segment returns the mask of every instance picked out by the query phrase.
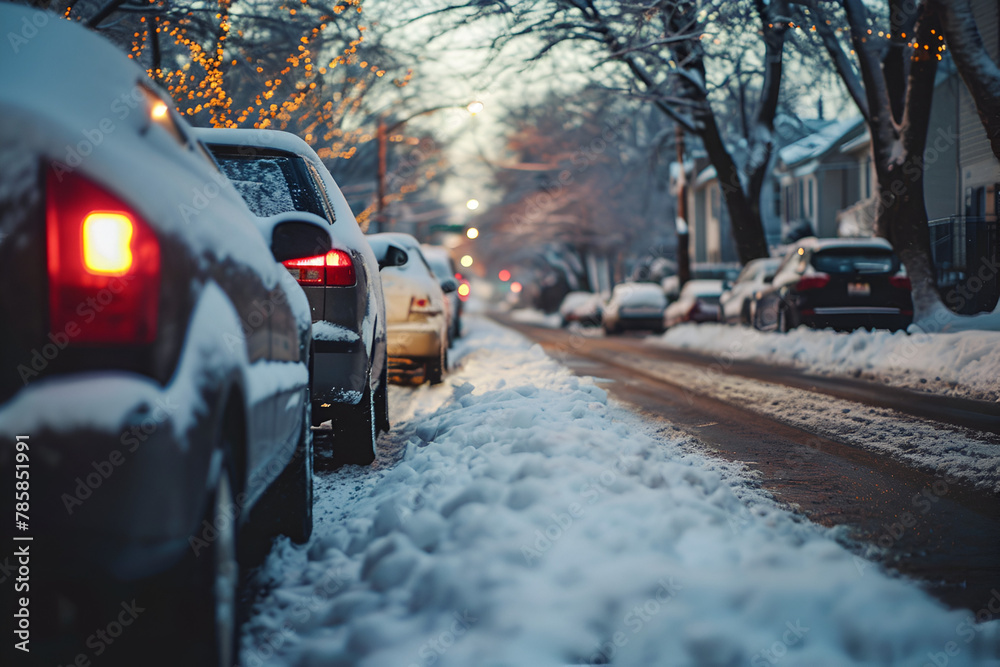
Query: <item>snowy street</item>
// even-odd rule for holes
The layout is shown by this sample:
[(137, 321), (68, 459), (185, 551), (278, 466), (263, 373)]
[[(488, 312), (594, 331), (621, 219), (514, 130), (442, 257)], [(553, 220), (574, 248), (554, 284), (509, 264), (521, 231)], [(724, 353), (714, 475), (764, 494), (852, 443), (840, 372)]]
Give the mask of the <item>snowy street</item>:
[[(847, 527), (791, 511), (788, 497), (760, 481), (763, 464), (719, 446), (736, 435), (697, 437), (680, 409), (659, 420), (643, 416), (611, 396), (622, 381), (595, 380), (604, 370), (553, 353), (487, 318), (470, 316), (452, 354), (452, 371), (442, 386), (390, 387), (393, 430), (381, 438), (379, 458), (370, 469), (350, 466), (317, 475), (314, 534), (301, 548), (281, 537), (254, 578), (258, 597), (241, 637), (241, 662), (247, 665), (486, 665), (595, 664), (654, 665), (1000, 665), (1000, 592), (988, 588), (950, 609), (911, 579), (886, 573), (875, 551), (855, 542)], [(833, 428), (828, 423), (786, 425), (818, 431), (816, 457), (839, 457), (845, 441), (864, 452), (879, 451)], [(880, 413), (881, 434), (900, 429), (894, 442), (918, 442), (930, 426)], [(956, 488), (975, 495), (975, 470), (962, 465), (950, 476), (953, 492), (933, 505), (969, 505)], [(902, 515), (887, 525), (890, 551), (927, 527)], [(923, 475), (915, 453), (911, 478), (898, 478), (901, 488), (927, 483), (933, 495), (935, 478)], [(982, 435), (970, 433), (956, 455), (975, 460)], [(744, 408), (771, 420), (763, 405), (790, 399), (776, 393)], [(730, 401), (749, 402), (735, 380), (724, 387)], [(698, 372), (673, 378), (698, 392)], [(909, 461), (885, 450), (886, 466)], [(723, 430), (738, 417), (720, 410)], [(692, 401), (689, 410), (705, 409), (704, 396)], [(797, 437), (777, 429), (775, 440)]]

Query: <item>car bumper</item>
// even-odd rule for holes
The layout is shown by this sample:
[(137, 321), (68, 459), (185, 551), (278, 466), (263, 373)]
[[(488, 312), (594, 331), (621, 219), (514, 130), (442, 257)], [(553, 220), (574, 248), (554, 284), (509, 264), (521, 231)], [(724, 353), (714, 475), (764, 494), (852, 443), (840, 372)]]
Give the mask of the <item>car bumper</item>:
[(905, 329), (912, 321), (912, 312), (890, 307), (818, 307), (814, 309), (800, 311), (800, 320), (802, 324), (812, 328), (830, 328), (842, 330), (850, 330), (860, 328), (887, 329), (892, 330)]
[[(146, 378), (123, 373), (103, 373), (30, 385), (0, 410), (0, 440), (9, 446), (0, 447), (0, 469), (4, 474), (0, 486), (7, 497), (14, 498), (16, 453), (12, 444), (17, 436), (27, 436), (30, 506), (28, 529), (22, 532), (38, 547), (38, 572), (60, 578), (133, 581), (164, 572), (179, 561), (189, 547), (187, 539), (204, 513), (205, 490), (211, 464), (211, 417), (178, 402), (178, 398)], [(188, 396), (189, 405), (200, 403)]]
[(617, 325), (619, 329), (636, 330), (662, 330), (664, 327), (663, 315), (658, 316), (642, 317), (637, 317), (621, 316), (618, 321)]
[(387, 330), (387, 351), (389, 359), (398, 358), (406, 359), (425, 358), (435, 358), (440, 355), (443, 343), (442, 332), (442, 327), (440, 323), (405, 323), (393, 324), (389, 323)]
[(360, 399), (368, 382), (369, 354), (360, 339), (352, 342), (313, 340), (312, 396), (314, 402), (349, 404), (356, 404)]

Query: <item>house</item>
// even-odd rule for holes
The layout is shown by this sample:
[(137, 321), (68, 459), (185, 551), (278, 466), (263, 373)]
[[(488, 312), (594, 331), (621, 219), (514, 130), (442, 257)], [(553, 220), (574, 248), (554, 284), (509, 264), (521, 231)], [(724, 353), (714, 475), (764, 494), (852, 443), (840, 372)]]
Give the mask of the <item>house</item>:
[(821, 130), (780, 149), (774, 171), (780, 190), (780, 215), (784, 240), (791, 240), (805, 236), (833, 237), (838, 235), (838, 212), (858, 202), (860, 196), (859, 160), (853, 155), (842, 151), (842, 147), (855, 141), (865, 133), (865, 127), (862, 117), (856, 116), (845, 120), (829, 122)]

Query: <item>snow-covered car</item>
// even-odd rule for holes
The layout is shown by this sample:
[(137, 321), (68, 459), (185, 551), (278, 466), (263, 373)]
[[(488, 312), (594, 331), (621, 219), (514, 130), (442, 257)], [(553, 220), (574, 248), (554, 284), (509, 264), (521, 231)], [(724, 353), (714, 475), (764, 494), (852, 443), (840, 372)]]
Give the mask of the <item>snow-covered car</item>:
[(735, 324), (750, 326), (753, 321), (753, 308), (755, 297), (765, 285), (770, 283), (781, 263), (781, 257), (758, 258), (748, 262), (735, 281), (731, 283), (727, 281), (723, 283), (724, 290), (719, 299), (720, 313), (720, 321), (729, 324)]
[(440, 383), (447, 369), (448, 323), (446, 318), (445, 293), (455, 291), (457, 284), (454, 279), (439, 281), (421, 252), (419, 242), (411, 235), (399, 233), (379, 233), (368, 237), (382, 268), (381, 274), (386, 301), (389, 367), (393, 375), (409, 376), (419, 374), (432, 384)]
[(913, 311), (910, 281), (889, 242), (879, 238), (851, 238), (821, 239), (808, 236), (790, 247), (770, 285), (761, 290), (756, 300), (754, 326), (761, 330), (788, 331), (798, 326), (847, 330), (859, 328), (902, 329), (911, 324)]
[(312, 419), (315, 426), (331, 420), (333, 431), (332, 446), (338, 459), (350, 463), (368, 465), (375, 459), (377, 434), (388, 429), (387, 370), (385, 305), (377, 260), (336, 182), (313, 149), (295, 134), (274, 130), (211, 128), (196, 131), (253, 212), (261, 217), (290, 212), (312, 215), (327, 226), (335, 246), (327, 252), (311, 252), (309, 257), (285, 261), (285, 265), (301, 286), (309, 300), (313, 320)]
[(667, 298), (660, 285), (652, 283), (623, 283), (614, 287), (609, 300), (603, 309), (602, 321), (605, 332), (609, 334), (619, 333), (625, 330), (649, 330), (662, 333), (664, 312), (667, 306)]
[[(239, 570), (236, 547), (245, 539), (284, 533), (301, 543), (312, 531), (312, 437), (308, 418), (310, 319), (307, 299), (279, 261), (296, 257), (304, 245), (328, 250), (333, 241), (324, 227), (293, 214), (257, 220), (202, 148), (165, 93), (154, 87), (144, 70), (108, 42), (78, 24), (27, 7), (2, 4), (0, 25), (12, 27), (46, 22), (0, 69), (0, 314), (0, 488), (21, 521), (11, 552), (21, 548), (21, 586), (5, 573), (4, 618), (16, 618), (14, 598), (23, 611), (20, 640), (31, 653), (13, 652), (44, 664), (83, 664), (82, 658), (109, 650), (116, 664), (234, 665), (235, 661)], [(160, 634), (151, 646), (139, 640)]]
[(447, 315), (449, 323), (449, 348), (461, 334), (461, 325), (462, 303), (458, 289), (458, 273), (454, 262), (449, 251), (445, 247), (422, 244), (421, 251), (439, 282), (450, 280), (456, 281), (456, 289), (446, 293), (446, 299)]
[(720, 314), (719, 307), (719, 298), (723, 291), (723, 281), (714, 279), (690, 280), (681, 289), (678, 299), (667, 307), (664, 316), (664, 327), (668, 328), (684, 322), (694, 322), (698, 323), (719, 321)]
[(570, 292), (563, 299), (559, 308), (559, 312), (562, 326), (565, 327), (574, 322), (578, 323), (584, 326), (600, 326), (602, 321), (602, 300), (599, 294), (587, 292)]

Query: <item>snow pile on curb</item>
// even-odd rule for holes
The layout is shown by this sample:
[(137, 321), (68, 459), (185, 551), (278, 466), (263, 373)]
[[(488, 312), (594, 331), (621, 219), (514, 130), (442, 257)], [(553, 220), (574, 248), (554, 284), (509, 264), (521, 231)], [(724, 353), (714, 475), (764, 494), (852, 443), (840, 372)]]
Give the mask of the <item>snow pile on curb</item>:
[(1000, 332), (984, 331), (968, 331), (957, 333), (914, 333), (858, 330), (847, 333), (799, 328), (785, 334), (760, 332), (755, 330), (718, 324), (679, 325), (651, 342), (656, 345), (693, 350), (709, 355), (724, 356), (727, 360), (738, 359), (796, 366), (818, 374), (865, 376), (896, 386), (994, 401), (1000, 400)]
[(608, 402), (606, 394), (589, 379), (579, 379), (516, 334), (477, 318), (469, 318), (462, 366), (442, 387), (394, 390), (392, 397), (406, 411), (391, 435), (381, 441), (386, 448), (375, 469), (347, 468), (317, 480), (317, 530), (305, 549), (279, 540), (260, 574), (270, 587), (244, 631), (241, 665), (262, 665), (533, 665), (598, 664), (710, 666), (781, 663), (786, 665), (921, 664), (939, 653), (949, 665), (1000, 664), (1000, 626), (996, 621), (973, 626), (969, 612), (948, 611), (909, 582), (890, 578), (835, 543), (826, 532), (774, 506), (716, 460), (685, 452), (681, 441), (659, 438), (645, 422)]

